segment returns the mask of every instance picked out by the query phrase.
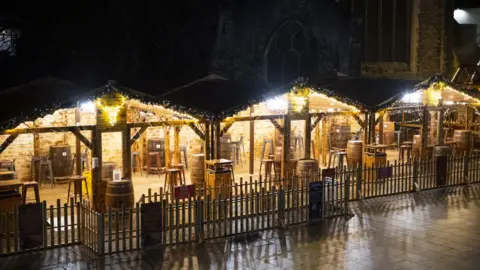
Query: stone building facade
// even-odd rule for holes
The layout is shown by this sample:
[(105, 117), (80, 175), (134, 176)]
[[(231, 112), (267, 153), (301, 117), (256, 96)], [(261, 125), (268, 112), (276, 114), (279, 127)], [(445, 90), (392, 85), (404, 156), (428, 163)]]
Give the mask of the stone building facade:
[(232, 79), (274, 85), (288, 82), (301, 76), (313, 79), (320, 79), (336, 72), (340, 72), (354, 76), (360, 74), (360, 49), (358, 21), (351, 19), (334, 0), (275, 0), (259, 1), (251, 0), (243, 1), (225, 0), (222, 5), (219, 18), (216, 44), (212, 56), (210, 72)]

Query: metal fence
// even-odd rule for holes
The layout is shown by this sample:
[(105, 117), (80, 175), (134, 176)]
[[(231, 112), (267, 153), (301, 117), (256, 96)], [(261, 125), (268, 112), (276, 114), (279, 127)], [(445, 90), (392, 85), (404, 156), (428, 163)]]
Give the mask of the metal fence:
[[(47, 207), (45, 201), (40, 209), (43, 224), (41, 236), (41, 244), (33, 249), (23, 248), (21, 233), (21, 222), (26, 222), (19, 214), (18, 206), (13, 212), (0, 214), (0, 256), (29, 251), (81, 243), (99, 254), (108, 254), (139, 249), (151, 245), (153, 238), (156, 245), (174, 245), (185, 243), (206, 241), (217, 238), (253, 233), (264, 230), (308, 222), (314, 220), (349, 215), (348, 201), (412, 192), (449, 186), (461, 185), (480, 182), (480, 155), (475, 154), (468, 156), (449, 157), (441, 163), (437, 159), (388, 163), (384, 166), (377, 168), (337, 168), (328, 172), (328, 181), (318, 181), (326, 176), (327, 171), (314, 175), (292, 177), (286, 180), (261, 180), (255, 181), (251, 178), (246, 181), (241, 179), (239, 183), (214, 187), (196, 187), (194, 196), (177, 200), (172, 192), (165, 192), (161, 187), (156, 193), (151, 190), (140, 199), (133, 208), (108, 209), (106, 213), (98, 213), (91, 209), (88, 202), (63, 204), (59, 200), (55, 206)], [(156, 234), (147, 226), (151, 217), (157, 217)], [(146, 212), (147, 205), (158, 205), (155, 211)]]

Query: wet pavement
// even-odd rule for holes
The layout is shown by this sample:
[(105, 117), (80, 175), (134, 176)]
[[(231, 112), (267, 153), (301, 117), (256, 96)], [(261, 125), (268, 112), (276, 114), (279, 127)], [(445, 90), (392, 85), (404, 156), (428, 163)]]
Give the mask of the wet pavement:
[(259, 235), (244, 236), (226, 240), (221, 239), (202, 244), (182, 245), (175, 248), (158, 249), (118, 254), (99, 258), (91, 252), (79, 246), (48, 250), (43, 252), (0, 258), (0, 270), (7, 269), (303, 269), (429, 269), (480, 269), (480, 186), (474, 186), (469, 188), (458, 188), (432, 191), (373, 199), (350, 204), (355, 217), (348, 219), (337, 219), (260, 233)]

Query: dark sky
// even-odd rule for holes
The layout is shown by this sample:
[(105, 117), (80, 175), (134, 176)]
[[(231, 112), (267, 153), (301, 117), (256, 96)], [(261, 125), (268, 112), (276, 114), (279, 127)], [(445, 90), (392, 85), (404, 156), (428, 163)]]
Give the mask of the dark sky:
[[(208, 74), (208, 66), (215, 41), (220, 0), (152, 0), (130, 1), (123, 0), (39, 1), (4, 1), (0, 10), (0, 23), (7, 21), (21, 29), (21, 37), (18, 43), (16, 57), (0, 56), (0, 90), (46, 76), (56, 76), (82, 85), (94, 87), (105, 83), (110, 79), (115, 79), (126, 85), (145, 91), (156, 92), (192, 81)], [(458, 7), (465, 8), (480, 6), (480, 0), (455, 0)]]

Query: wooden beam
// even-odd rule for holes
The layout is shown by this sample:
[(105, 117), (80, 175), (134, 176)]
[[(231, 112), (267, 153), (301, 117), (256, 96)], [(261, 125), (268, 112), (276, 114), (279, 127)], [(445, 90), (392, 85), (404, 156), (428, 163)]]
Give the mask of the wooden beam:
[(423, 126), (420, 124), (414, 124), (404, 123), (400, 123), (399, 125), (400, 127), (411, 128), (420, 128)]
[(269, 119), (270, 121), (278, 131), (282, 134), (284, 134), (284, 128), (280, 125), (276, 119), (272, 118)]
[(364, 121), (361, 120), (358, 114), (352, 114), (352, 116), (361, 127), (365, 126), (364, 125)]
[(383, 133), (384, 125), (384, 114), (381, 114), (379, 117), (379, 143), (382, 144), (384, 143), (383, 137), (384, 131)]
[(165, 165), (168, 169), (170, 167), (171, 163), (171, 158), (170, 141), (170, 126), (165, 126), (164, 130), (165, 134)]
[[(210, 122), (207, 122), (203, 125), (205, 125), (205, 135), (203, 136), (204, 146), (205, 156), (205, 160), (209, 160), (212, 159), (211, 154), (210, 134), (211, 124)], [(191, 125), (190, 127), (192, 127)]]
[(123, 162), (123, 175), (125, 179), (127, 179), (131, 180), (132, 172), (132, 161), (131, 140), (131, 128), (127, 126), (123, 132), (122, 131), (123, 152), (122, 150), (123, 156), (122, 160)]
[(142, 127), (144, 126), (148, 127), (167, 126), (171, 126), (186, 125), (195, 124), (199, 122), (196, 120), (167, 120), (165, 121), (150, 122), (134, 123), (129, 123), (128, 126), (132, 128), (138, 127)]
[(322, 119), (324, 115), (321, 115), (317, 116), (314, 122), (311, 126), (312, 131), (314, 129), (315, 129), (318, 124)]
[[(212, 130), (214, 135), (214, 148), (213, 146), (214, 152), (214, 158), (216, 159), (220, 159), (220, 149), (221, 145), (220, 140), (221, 136), (220, 131), (220, 121), (216, 121), (215, 123), (214, 121), (214, 129)], [(228, 157), (227, 158), (228, 160)]]
[(179, 164), (180, 162), (180, 136), (181, 126), (175, 126), (174, 129), (174, 146), (173, 161), (174, 163)]
[(19, 134), (13, 134), (9, 136), (8, 136), (4, 142), (0, 145), (0, 154), (3, 153), (6, 148), (8, 148), (9, 145), (17, 138)]
[(232, 119), (228, 119), (229, 121), (233, 120), (234, 122), (247, 121), (263, 120), (276, 119), (283, 119), (283, 116), (285, 115), (261, 115), (257, 116), (248, 116), (232, 117)]
[[(76, 136), (75, 149), (75, 161), (76, 175), (82, 175), (82, 159), (81, 144), (81, 140), (74, 132), (75, 138)], [(80, 123), (81, 119), (81, 115), (80, 108), (78, 107), (76, 108), (75, 109), (75, 123), (78, 124)]]
[[(250, 121), (249, 140), (250, 143), (249, 148), (249, 174), (254, 174), (254, 150), (255, 138), (254, 133), (255, 127), (254, 120), (252, 120)], [(250, 115), (252, 116), (254, 113), (254, 107), (252, 106), (250, 106)]]
[(221, 129), (220, 133), (220, 137), (222, 137), (229, 129), (233, 124), (235, 122), (231, 121), (233, 122), (225, 122), (225, 124), (223, 128), (224, 129)]
[(283, 144), (283, 153), (281, 162), (282, 174), (282, 178), (285, 179), (288, 177), (288, 167), (289, 163), (290, 141), (291, 137), (290, 136), (291, 126), (290, 117), (287, 113), (287, 115), (284, 115), (284, 123)]
[[(204, 141), (208, 140), (207, 139), (207, 134), (208, 132), (206, 128), (205, 133), (203, 133), (201, 129), (195, 124), (193, 123), (188, 124), (188, 126)], [(206, 123), (205, 123), (206, 126), (210, 124)]]
[(423, 115), (421, 131), (421, 138), (420, 153), (420, 157), (424, 157), (426, 146), (427, 148), (428, 140), (428, 121), (429, 115), (428, 108), (425, 106), (423, 110)]
[(438, 112), (437, 120), (438, 122), (437, 125), (437, 136), (436, 145), (444, 145), (444, 132), (443, 128), (444, 116), (444, 107), (442, 104), (442, 100), (440, 100), (440, 102), (439, 106), (443, 109)]
[(82, 143), (86, 144), (84, 145), (91, 150), (92, 149), (92, 145), (90, 141), (82, 134), (80, 129), (76, 128), (75, 128), (70, 131), (77, 137), (75, 138), (79, 139)]
[(130, 140), (130, 144), (136, 143), (134, 142), (139, 139), (142, 134), (146, 131), (148, 127), (144, 126), (142, 126), (139, 131), (136, 132)]
[(91, 130), (95, 129), (95, 125), (88, 125), (86, 126), (77, 126), (55, 127), (33, 128), (13, 129), (4, 131), (1, 135), (25, 134), (32, 133), (41, 133), (62, 132), (70, 132), (75, 129), (82, 130)]
[(305, 121), (305, 136), (304, 134), (305, 139), (304, 150), (305, 148), (304, 154), (304, 158), (306, 159), (310, 159), (311, 157), (311, 137), (312, 125), (310, 115), (307, 115), (307, 119)]

